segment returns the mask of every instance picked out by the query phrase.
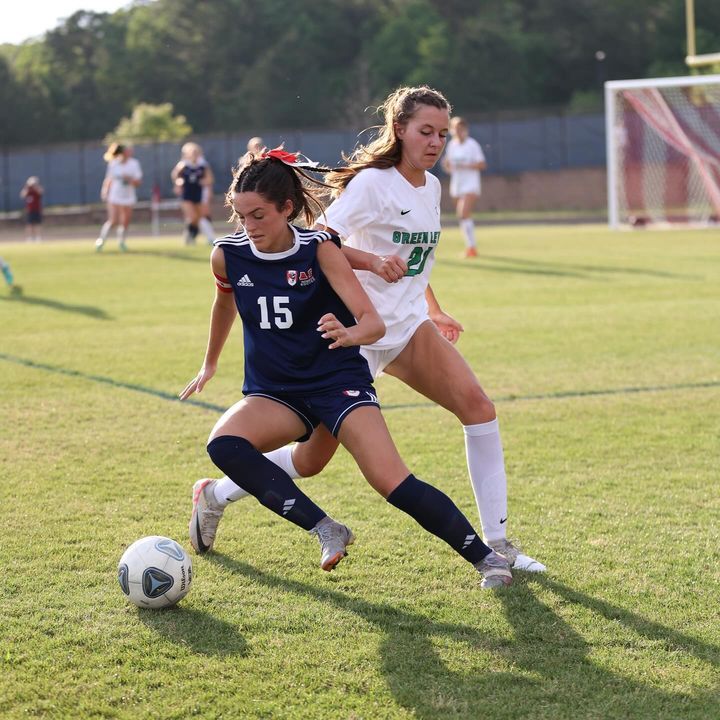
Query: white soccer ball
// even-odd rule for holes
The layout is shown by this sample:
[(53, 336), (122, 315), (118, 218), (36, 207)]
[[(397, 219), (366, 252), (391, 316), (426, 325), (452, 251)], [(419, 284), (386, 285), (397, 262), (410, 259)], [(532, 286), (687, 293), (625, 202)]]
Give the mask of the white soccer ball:
[(192, 581), (192, 565), (190, 557), (180, 545), (172, 539), (161, 536), (149, 536), (137, 540), (126, 549), (119, 562), (118, 569), (118, 581), (123, 592), (130, 601), (139, 607), (146, 608), (160, 608), (174, 605), (189, 592)]

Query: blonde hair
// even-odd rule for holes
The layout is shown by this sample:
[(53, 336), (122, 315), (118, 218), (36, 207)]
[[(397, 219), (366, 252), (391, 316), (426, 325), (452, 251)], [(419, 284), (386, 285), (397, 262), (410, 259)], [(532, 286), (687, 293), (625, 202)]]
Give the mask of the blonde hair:
[(459, 116), (454, 116), (450, 121), (450, 128), (453, 133), (459, 125), (468, 128), (468, 123), (463, 117)]
[(104, 152), (103, 158), (105, 162), (109, 162), (116, 157), (121, 154), (125, 151), (125, 147), (122, 143), (115, 142), (110, 145), (105, 153)]
[(202, 155), (202, 149), (200, 145), (194, 142), (186, 142), (181, 148), (181, 155), (184, 157), (188, 157), (194, 153), (196, 153), (198, 157)]
[(400, 163), (402, 155), (402, 144), (396, 133), (396, 125), (405, 126), (421, 105), (434, 107), (451, 112), (451, 106), (447, 99), (438, 91), (425, 85), (414, 87), (401, 87), (392, 92), (377, 109), (377, 113), (383, 115), (384, 123), (375, 127), (379, 128), (378, 136), (368, 144), (358, 146), (349, 156), (343, 155), (346, 166), (338, 169), (329, 174), (327, 182), (333, 186), (333, 195), (337, 196), (360, 171), (366, 168), (374, 168), (385, 169), (396, 166)]

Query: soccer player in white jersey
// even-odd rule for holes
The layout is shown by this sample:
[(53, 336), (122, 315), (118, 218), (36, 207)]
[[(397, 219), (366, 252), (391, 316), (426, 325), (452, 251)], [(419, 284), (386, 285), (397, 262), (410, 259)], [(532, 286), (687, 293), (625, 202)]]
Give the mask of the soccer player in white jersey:
[(117, 143), (112, 143), (103, 157), (108, 164), (106, 174), (101, 191), (101, 197), (107, 204), (108, 218), (101, 228), (100, 234), (95, 243), (96, 251), (102, 251), (108, 234), (113, 226), (117, 226), (117, 233), (119, 244), (119, 248), (122, 252), (127, 250), (126, 242), (127, 234), (133, 211), (134, 206), (137, 201), (136, 189), (142, 182), (142, 171), (139, 161), (133, 157), (133, 151), (130, 146)]
[(480, 144), (474, 139), (470, 137), (467, 123), (463, 118), (456, 116), (450, 122), (451, 139), (448, 143), (443, 161), (443, 167), (451, 175), (450, 186), (450, 195), (456, 202), (456, 212), (466, 245), (465, 258), (477, 257), (477, 252), (472, 214), (475, 203), (481, 192), (481, 171), (486, 168), (486, 160)]
[[(344, 167), (327, 177), (335, 189), (336, 198), (325, 213), (325, 226), (345, 240), (344, 252), (386, 325), (386, 334), (378, 343), (361, 348), (375, 377), (384, 372), (400, 379), (419, 393), (455, 414), (463, 426), (469, 474), (487, 544), (507, 558), (515, 569), (544, 572), (545, 566), (522, 552), (507, 537), (507, 483), (503, 451), (495, 408), (467, 363), (454, 345), (463, 329), (460, 323), (442, 310), (428, 282), (440, 233), (440, 182), (428, 171), (437, 163), (444, 148), (449, 126), (450, 105), (443, 95), (427, 86), (398, 88), (380, 107), (385, 122), (374, 141), (356, 149)], [(309, 440), (268, 453), (267, 457), (295, 478), (313, 476), (322, 470), (337, 450), (338, 441), (322, 428), (317, 428)], [(217, 480), (198, 481), (212, 483), (221, 507), (245, 494), (227, 477)], [(207, 526), (206, 547), (211, 548), (220, 514)]]

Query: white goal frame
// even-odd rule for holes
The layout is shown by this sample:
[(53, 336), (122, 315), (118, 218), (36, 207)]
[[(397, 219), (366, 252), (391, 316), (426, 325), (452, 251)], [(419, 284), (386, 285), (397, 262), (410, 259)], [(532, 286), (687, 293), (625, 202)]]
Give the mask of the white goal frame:
[(720, 85), (720, 74), (680, 77), (611, 81), (605, 83), (605, 126), (606, 136), (608, 223), (611, 228), (617, 229), (624, 223), (619, 215), (619, 198), (620, 182), (618, 162), (619, 150), (619, 138), (616, 129), (617, 94), (622, 90), (637, 89), (699, 87), (709, 85)]

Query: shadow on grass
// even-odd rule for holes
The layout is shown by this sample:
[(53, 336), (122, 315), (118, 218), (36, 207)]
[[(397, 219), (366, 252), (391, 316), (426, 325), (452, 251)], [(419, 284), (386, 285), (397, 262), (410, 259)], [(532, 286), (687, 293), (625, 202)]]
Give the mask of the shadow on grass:
[[(535, 581), (567, 602), (578, 603), (599, 614), (598, 623), (621, 622), (647, 639), (667, 643), (660, 651), (669, 653), (662, 666), (672, 668), (679, 660), (670, 656), (682, 652), (716, 665), (719, 649), (625, 610), (583, 594), (547, 578), (529, 579), (520, 575), (512, 588), (494, 593), (510, 623), (512, 635), (483, 633), (470, 624), (444, 623), (382, 602), (374, 603), (330, 589), (322, 588), (273, 575), (218, 553), (207, 555), (208, 560), (274, 591), (306, 596), (354, 614), (371, 624), (383, 635), (379, 647), (379, 666), (397, 703), (417, 718), (436, 720), (440, 717), (527, 717), (528, 708), (537, 708), (536, 718), (661, 718), (706, 719), (717, 704), (717, 692), (710, 689), (687, 694), (631, 679), (603, 668), (593, 654), (593, 645), (536, 596), (531, 583)], [(460, 643), (474, 652), (500, 659), (509, 670), (481, 673), (449, 667), (437, 649)], [(637, 648), (618, 646), (617, 653), (640, 652), (648, 647), (641, 640)], [(519, 713), (512, 712), (512, 699), (520, 702)], [(469, 594), (483, 592), (476, 586), (469, 585)]]
[(0, 301), (11, 303), (16, 303), (41, 307), (54, 310), (79, 314), (96, 319), (103, 320), (113, 320), (114, 318), (101, 308), (84, 305), (75, 305), (62, 302), (54, 299), (25, 295), (22, 291), (8, 296), (0, 296)]
[(247, 654), (247, 644), (244, 638), (233, 625), (220, 620), (209, 613), (194, 609), (186, 609), (181, 606), (162, 610), (138, 609), (138, 618), (145, 625), (164, 638), (179, 645), (183, 645), (200, 654), (219, 656), (243, 656)]
[[(353, 613), (374, 626), (381, 635), (379, 666), (398, 704), (412, 711), (413, 717), (434, 720), (440, 717), (476, 718), (507, 706), (502, 692), (534, 681), (518, 677), (510, 672), (492, 672), (492, 697), (486, 699), (487, 688), (476, 675), (453, 671), (439, 655), (435, 643), (439, 637), (442, 645), (460, 643), (479, 653), (492, 654), (507, 646), (507, 639), (487, 635), (470, 625), (436, 622), (424, 615), (416, 614), (389, 604), (371, 602), (340, 592), (272, 575), (218, 553), (206, 555), (208, 560), (271, 590), (310, 597), (324, 604), (331, 604), (345, 612)], [(471, 592), (481, 591), (471, 585)]]
[[(600, 275), (635, 275), (676, 280), (703, 280), (702, 276), (633, 267), (625, 267), (585, 264), (580, 265), (542, 261), (493, 255), (482, 254), (473, 260), (439, 260), (443, 265), (505, 273), (558, 276), (572, 277), (598, 280)], [(505, 263), (505, 265), (495, 265), (491, 262)]]
[[(693, 656), (717, 667), (720, 649), (626, 610), (575, 590), (544, 575), (526, 576), (519, 574), (512, 591), (499, 596), (515, 636), (509, 658), (518, 669), (541, 677), (526, 707), (536, 706), (545, 710), (543, 717), (564, 718), (675, 718), (704, 720), (712, 716), (713, 708), (717, 708), (718, 690), (709, 688), (687, 693), (666, 689), (668, 675), (683, 659), (678, 653)], [(602, 647), (597, 649), (534, 593), (533, 584), (543, 587), (569, 604), (580, 604), (597, 615), (593, 622), (597, 627), (607, 622), (607, 632)], [(645, 683), (607, 670), (620, 655), (624, 666), (634, 661), (658, 672)], [(642, 637), (638, 640), (612, 639), (618, 622)], [(664, 654), (661, 667), (654, 667), (648, 658), (651, 651)], [(648, 641), (659, 644), (657, 648), (649, 647)]]

